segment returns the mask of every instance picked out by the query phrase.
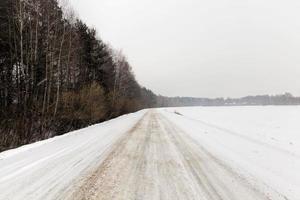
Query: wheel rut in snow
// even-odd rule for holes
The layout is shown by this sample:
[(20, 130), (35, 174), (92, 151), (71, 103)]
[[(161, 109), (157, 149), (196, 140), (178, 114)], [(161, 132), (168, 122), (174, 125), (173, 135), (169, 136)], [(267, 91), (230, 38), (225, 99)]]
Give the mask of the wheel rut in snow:
[[(257, 189), (216, 158), (195, 142), (171, 122), (155, 111), (149, 111), (136, 126), (115, 144), (111, 152), (98, 168), (69, 196), (69, 199), (106, 200), (116, 199), (133, 200), (153, 200), (157, 199), (170, 200), (194, 199), (213, 200), (265, 200), (269, 199), (268, 194)], [(279, 194), (278, 199), (282, 199)]]

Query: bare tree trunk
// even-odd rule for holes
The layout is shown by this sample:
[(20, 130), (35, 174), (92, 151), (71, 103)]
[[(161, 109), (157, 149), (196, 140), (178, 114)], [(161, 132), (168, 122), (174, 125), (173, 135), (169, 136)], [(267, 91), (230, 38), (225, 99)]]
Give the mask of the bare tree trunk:
[(19, 13), (20, 11), (19, 16), (20, 28), (19, 32), (20, 36), (20, 66), (22, 69), (24, 64), (23, 51), (23, 12), (22, 14), (23, 9), (22, 0), (19, 0)]
[(46, 57), (45, 64), (45, 78), (46, 82), (45, 80), (44, 95), (43, 99), (42, 114), (44, 118), (46, 107), (47, 98), (48, 88), (49, 79), (48, 76), (48, 57), (50, 38), (50, 29), (49, 14), (47, 17), (47, 37), (46, 48), (46, 52), (45, 59)]
[[(11, 27), (12, 23), (9, 16), (8, 15), (8, 20), (9, 34), (9, 38), (10, 54), (10, 70), (9, 68), (8, 73), (10, 73), (8, 76), (7, 80), (6, 91), (6, 96), (7, 94), (6, 100), (4, 105), (5, 105), (6, 108), (10, 102), (7, 102), (12, 100), (8, 98), (10, 98), (8, 94), (8, 83), (12, 81), (11, 72), (13, 71), (13, 53), (12, 48), (13, 50), (12, 32)], [(12, 92), (11, 90), (10, 93)]]
[[(37, 58), (38, 44), (38, 34), (39, 18), (39, 12), (38, 5), (36, 5), (36, 10), (35, 8), (36, 16), (36, 20), (35, 24), (36, 22), (35, 31), (35, 39), (34, 56), (34, 67), (37, 68), (38, 60), (37, 62), (38, 56)], [(36, 77), (34, 77), (34, 71), (32, 71), (32, 75), (31, 73), (33, 83), (35, 81)], [(36, 102), (38, 98), (38, 92), (36, 92)], [(34, 88), (34, 84), (33, 84), (32, 85), (32, 91)]]
[(58, 62), (58, 66), (57, 73), (58, 73), (57, 78), (57, 88), (56, 101), (54, 113), (54, 118), (55, 116), (56, 115), (59, 101), (60, 90), (61, 80), (61, 62), (62, 50), (64, 42), (65, 34), (65, 25), (62, 26), (64, 26), (63, 31), (63, 33), (61, 42), (60, 46)]
[(70, 70), (71, 52), (72, 52), (72, 27), (70, 27), (70, 30), (69, 43), (68, 57), (67, 60), (68, 58), (67, 65), (67, 69), (66, 73), (67, 77), (66, 76), (67, 82), (68, 86), (69, 85), (71, 81), (70, 74), (71, 73)]
[(115, 78), (114, 83), (113, 91), (112, 104), (112, 109), (115, 105), (116, 93), (117, 88), (117, 84), (119, 77), (118, 77), (120, 72), (119, 71), (119, 65), (117, 64), (115, 68), (115, 75), (114, 80)]

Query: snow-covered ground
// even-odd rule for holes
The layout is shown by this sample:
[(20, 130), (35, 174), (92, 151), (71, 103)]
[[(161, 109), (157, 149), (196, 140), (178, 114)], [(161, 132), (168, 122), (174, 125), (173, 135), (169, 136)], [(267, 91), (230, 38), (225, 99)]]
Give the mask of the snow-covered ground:
[(0, 153), (0, 200), (47, 199), (140, 199), (147, 200), (162, 199), (171, 200), (175, 199), (234, 200), (300, 200), (300, 106), (258, 106), (244, 107), (199, 107), (165, 108), (145, 110), (131, 114), (61, 136), (5, 152)]
[(145, 110), (136, 113), (123, 116), (106, 122), (50, 139), (21, 147), (19, 148), (0, 153), (0, 200), (29, 200), (41, 199), (45, 200), (50, 199), (52, 200), (61, 199), (60, 194), (72, 189), (73, 185), (96, 167), (105, 157), (113, 143), (121, 137), (137, 123), (146, 111)]
[[(273, 189), (288, 199), (300, 200), (300, 106), (246, 106), (244, 107), (189, 107), (161, 109), (166, 117), (173, 122), (211, 153), (225, 162), (232, 168), (246, 178), (248, 182), (254, 185), (261, 185), (258, 187), (265, 191)], [(175, 111), (183, 115), (174, 114)]]

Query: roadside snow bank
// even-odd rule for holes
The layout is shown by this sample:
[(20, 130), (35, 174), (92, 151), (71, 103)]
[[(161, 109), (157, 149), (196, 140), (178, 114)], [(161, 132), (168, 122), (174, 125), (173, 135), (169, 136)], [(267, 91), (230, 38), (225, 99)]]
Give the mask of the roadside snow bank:
[(32, 144), (23, 146), (19, 148), (0, 153), (0, 199), (11, 199), (15, 200), (32, 199), (59, 199), (59, 195), (64, 191), (71, 187), (74, 181), (78, 179), (90, 170), (98, 166), (113, 143), (134, 126), (142, 117), (147, 112), (144, 110), (136, 113), (125, 115), (103, 123), (79, 130), (71, 132), (67, 134)]

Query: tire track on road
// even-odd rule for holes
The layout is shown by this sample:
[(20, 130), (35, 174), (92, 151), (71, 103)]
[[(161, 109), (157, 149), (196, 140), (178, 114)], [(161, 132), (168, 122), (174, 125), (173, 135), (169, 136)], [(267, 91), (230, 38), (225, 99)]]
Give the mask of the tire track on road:
[[(111, 152), (97, 170), (96, 170), (81, 183), (79, 187), (74, 188), (74, 192), (65, 199), (84, 200), (158, 200), (180, 200), (184, 199), (189, 200), (255, 200), (270, 200), (269, 195), (249, 184), (245, 179), (235, 172), (228, 166), (208, 152), (185, 133), (183, 132), (173, 123), (156, 111), (150, 110), (135, 126), (131, 131), (130, 131), (114, 145)], [(280, 197), (272, 200), (285, 199)]]

